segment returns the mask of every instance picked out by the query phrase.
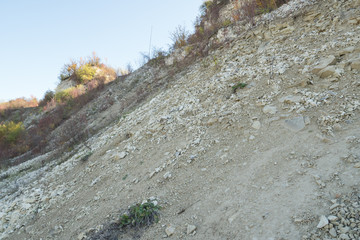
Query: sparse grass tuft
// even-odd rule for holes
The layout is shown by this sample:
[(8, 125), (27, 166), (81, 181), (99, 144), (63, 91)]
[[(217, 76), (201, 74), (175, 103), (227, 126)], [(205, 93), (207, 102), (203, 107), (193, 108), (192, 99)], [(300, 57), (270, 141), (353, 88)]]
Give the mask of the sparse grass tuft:
[(233, 87), (232, 85), (233, 93), (236, 93), (237, 89), (242, 89), (246, 87), (247, 85), (247, 83), (244, 83), (240, 82), (235, 85)]

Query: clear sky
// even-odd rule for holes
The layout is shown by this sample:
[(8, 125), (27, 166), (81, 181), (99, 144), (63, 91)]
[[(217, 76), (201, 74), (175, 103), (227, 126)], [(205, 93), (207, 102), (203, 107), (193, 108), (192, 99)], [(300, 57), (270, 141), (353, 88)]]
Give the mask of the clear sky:
[(24, 97), (28, 98), (32, 95), (38, 98), (42, 98), (46, 90), (54, 90), (59, 81), (57, 78), (63, 65), (73, 59), (89, 56), (94, 52), (106, 63), (114, 68), (125, 67), (129, 62), (136, 68), (141, 58), (140, 52), (148, 52), (149, 47), (151, 27), (153, 27), (152, 38), (152, 46), (166, 50), (171, 42), (170, 33), (174, 31), (177, 26), (181, 25), (192, 31), (194, 21), (199, 12), (199, 8), (203, 1), (199, 0), (135, 0), (131, 1), (119, 0), (63, 0), (59, 1), (47, 0), (0, 0), (0, 101), (14, 99), (18, 97)]

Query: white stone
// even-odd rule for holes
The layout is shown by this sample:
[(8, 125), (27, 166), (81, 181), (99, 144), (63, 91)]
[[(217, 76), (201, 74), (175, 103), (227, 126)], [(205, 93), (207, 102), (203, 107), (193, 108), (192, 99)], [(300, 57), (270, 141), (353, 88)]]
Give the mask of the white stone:
[(325, 217), (327, 216), (322, 215), (320, 218), (320, 220), (317, 226), (317, 228), (321, 228), (325, 227), (329, 223), (327, 218)]
[(331, 221), (335, 221), (339, 218), (337, 216), (331, 215), (329, 217), (328, 215), (328, 220)]
[(280, 102), (290, 104), (295, 104), (300, 102), (301, 100), (301, 96), (296, 96), (290, 95), (279, 99)]
[(176, 228), (172, 225), (170, 223), (170, 226), (169, 224), (165, 230), (165, 232), (169, 238), (171, 236), (175, 233)]
[(166, 172), (163, 177), (165, 178), (163, 179), (168, 179), (172, 177), (170, 176), (172, 176), (170, 172)]
[(263, 111), (266, 115), (267, 113), (271, 114), (275, 114), (277, 111), (277, 107), (275, 106), (267, 105), (263, 108)]
[(334, 65), (336, 63), (336, 59), (335, 56), (331, 55), (326, 58), (321, 59), (319, 64), (315, 67), (313, 68), (312, 72), (315, 74), (319, 74), (319, 72), (330, 65)]
[(329, 233), (332, 237), (336, 237), (337, 235), (336, 230), (333, 228), (331, 228), (329, 232)]
[(336, 71), (335, 67), (333, 66), (329, 66), (321, 70), (318, 74), (320, 77), (321, 78), (325, 78), (335, 75)]
[(198, 228), (196, 226), (192, 225), (188, 225), (187, 228), (187, 233), (188, 235), (194, 233), (194, 231)]
[(354, 70), (360, 70), (360, 59), (354, 59), (356, 60), (352, 60), (351, 63), (351, 69)]
[(289, 129), (295, 132), (297, 132), (305, 128), (305, 125), (304, 118), (301, 116), (290, 119), (286, 119), (284, 122), (284, 126)]
[(252, 128), (259, 130), (261, 127), (261, 123), (258, 121), (254, 121), (252, 125)]
[(123, 151), (124, 152), (120, 152), (118, 155), (119, 159), (123, 159), (129, 154), (127, 152)]

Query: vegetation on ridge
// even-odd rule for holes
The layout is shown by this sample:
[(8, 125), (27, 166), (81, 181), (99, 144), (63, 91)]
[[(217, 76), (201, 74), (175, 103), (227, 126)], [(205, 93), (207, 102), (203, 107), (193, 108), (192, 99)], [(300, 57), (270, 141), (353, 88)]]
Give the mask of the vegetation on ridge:
[[(94, 54), (85, 61), (81, 60), (74, 65), (75, 61), (65, 65), (60, 76), (64, 76), (65, 71), (68, 75), (68, 79), (75, 81), (78, 85), (55, 93), (52, 91), (47, 91), (42, 100), (38, 103), (37, 99), (26, 100), (22, 98), (0, 104), (0, 168), (7, 165), (4, 160), (20, 155), (30, 150), (32, 154), (41, 153), (52, 150), (57, 147), (70, 145), (83, 140), (89, 133), (85, 131), (87, 121), (87, 117), (82, 114), (76, 114), (83, 106), (96, 97), (105, 84), (115, 79), (116, 75), (115, 71), (111, 68), (101, 63), (100, 58)], [(30, 113), (37, 116), (26, 126), (22, 123), (25, 119), (26, 113), (23, 111), (30, 107), (36, 108)], [(49, 139), (50, 133), (65, 122), (60, 133), (56, 135), (54, 139)], [(51, 140), (57, 144), (51, 146), (47, 145)], [(114, 102), (109, 100), (107, 103), (110, 107)], [(93, 69), (89, 72), (87, 68)]]

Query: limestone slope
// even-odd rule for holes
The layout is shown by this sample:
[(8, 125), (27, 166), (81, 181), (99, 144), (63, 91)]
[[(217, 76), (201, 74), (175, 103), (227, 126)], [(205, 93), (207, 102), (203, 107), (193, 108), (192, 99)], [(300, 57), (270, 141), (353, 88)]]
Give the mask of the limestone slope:
[[(47, 168), (31, 182), (21, 183), (16, 175), (12, 181), (22, 185), (19, 190), (0, 199), (1, 239), (86, 239), (90, 234), (118, 217), (120, 210), (154, 196), (162, 207), (160, 222), (134, 235), (119, 234), (118, 239), (159, 239), (165, 237), (172, 239), (303, 239), (322, 238), (356, 239), (360, 237), (359, 201), (360, 157), (359, 78), (360, 64), (360, 1), (314, 1), (312, 5), (295, 10), (288, 17), (275, 19), (270, 16), (255, 28), (231, 27), (211, 40), (221, 42), (221, 46), (202, 59), (176, 73), (168, 69), (159, 73), (164, 79), (169, 73), (174, 80), (164, 89), (115, 123), (110, 125), (88, 141), (94, 153), (87, 161), (80, 161), (87, 151), (84, 146), (79, 146), (58, 165)], [(130, 82), (141, 76), (146, 81), (154, 76), (149, 69), (144, 69), (126, 80)], [(103, 114), (116, 114), (122, 106), (120, 102)], [(195, 232), (187, 234), (187, 225), (197, 226)], [(168, 236), (164, 229), (172, 225), (175, 230)], [(289, 11), (289, 5), (284, 5), (278, 12)], [(246, 87), (234, 89), (238, 83), (246, 83)], [(322, 215), (327, 218), (318, 225)], [(328, 216), (336, 214), (337, 220)]]

